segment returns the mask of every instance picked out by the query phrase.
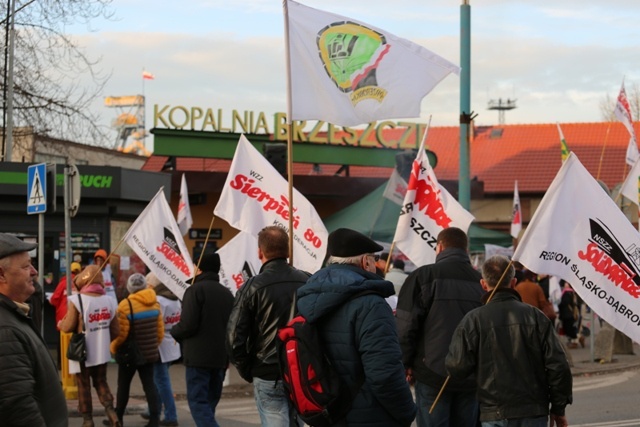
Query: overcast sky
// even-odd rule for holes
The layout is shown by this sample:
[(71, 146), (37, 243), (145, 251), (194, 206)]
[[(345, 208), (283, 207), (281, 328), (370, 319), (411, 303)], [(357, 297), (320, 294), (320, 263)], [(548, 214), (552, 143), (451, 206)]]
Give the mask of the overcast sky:
[[(278, 0), (191, 0), (187, 1), (141, 0), (113, 0), (114, 19), (93, 21), (91, 28), (73, 27), (73, 34), (92, 57), (102, 57), (101, 69), (112, 74), (104, 96), (138, 95), (143, 89), (141, 76), (143, 68), (155, 75), (155, 80), (144, 82), (144, 94), (147, 98), (147, 128), (152, 127), (153, 104), (232, 110), (264, 112), (269, 119), (274, 112), (285, 111), (285, 70), (282, 3)], [(477, 124), (497, 124), (498, 112), (486, 110), (490, 99), (517, 99), (517, 109), (506, 113), (506, 123), (561, 123), (603, 121), (599, 105), (608, 93), (615, 100), (624, 76), (627, 88), (640, 82), (640, 0), (470, 0), (472, 15), (471, 107), (478, 114)], [(302, 0), (303, 4), (346, 16), (373, 25), (419, 44), (459, 65), (460, 0)], [(431, 113), (433, 126), (457, 125), (459, 114), (459, 78), (451, 74), (423, 100), (421, 116), (413, 121), (425, 122)], [(95, 108), (108, 123), (117, 114), (97, 102)]]

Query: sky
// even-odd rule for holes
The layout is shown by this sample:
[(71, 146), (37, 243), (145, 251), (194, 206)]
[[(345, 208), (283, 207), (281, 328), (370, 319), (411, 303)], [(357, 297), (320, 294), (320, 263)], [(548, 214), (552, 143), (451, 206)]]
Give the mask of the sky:
[[(98, 69), (111, 75), (103, 96), (145, 95), (147, 102), (146, 127), (153, 128), (153, 105), (164, 105), (221, 109), (230, 117), (231, 110), (263, 112), (270, 118), (274, 113), (286, 111), (286, 84), (282, 3), (278, 0), (191, 0), (187, 1), (141, 0), (114, 0), (111, 6), (113, 17), (93, 21), (90, 26), (73, 26), (68, 30), (90, 57), (101, 59)], [(608, 94), (614, 101), (624, 78), (627, 89), (640, 83), (640, 0), (469, 0), (471, 7), (471, 109), (478, 114), (476, 125), (498, 124), (498, 112), (486, 109), (490, 100), (515, 99), (517, 108), (505, 113), (506, 124), (595, 122), (604, 120), (600, 106)], [(460, 0), (300, 0), (305, 5), (345, 16), (375, 26), (423, 46), (456, 64), (460, 63)], [(409, 120), (426, 123), (432, 115), (432, 126), (457, 126), (459, 118), (460, 77), (450, 74), (422, 101), (421, 116)], [(107, 124), (116, 117), (116, 112), (97, 100), (93, 107)], [(141, 80), (143, 68), (156, 76), (154, 80)]]

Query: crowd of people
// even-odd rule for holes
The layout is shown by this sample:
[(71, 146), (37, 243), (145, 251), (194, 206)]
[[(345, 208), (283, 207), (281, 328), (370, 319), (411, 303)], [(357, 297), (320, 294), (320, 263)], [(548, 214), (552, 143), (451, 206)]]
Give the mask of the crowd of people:
[[(171, 365), (180, 359), (184, 365), (189, 409), (197, 427), (219, 426), (215, 416), (229, 362), (244, 380), (253, 384), (255, 403), (263, 426), (278, 427), (302, 426), (283, 381), (276, 342), (278, 333), (296, 313), (317, 326), (328, 359), (345, 386), (345, 412), (332, 426), (409, 427), (415, 419), (418, 427), (454, 426), (458, 427), (568, 426), (564, 408), (572, 402), (572, 378), (565, 350), (584, 343), (580, 334), (580, 301), (567, 282), (551, 297), (547, 280), (499, 255), (488, 258), (479, 271), (470, 262), (467, 233), (454, 227), (443, 230), (436, 239), (436, 261), (407, 273), (403, 258), (392, 259), (377, 242), (354, 230), (342, 228), (329, 233), (326, 266), (315, 272), (302, 272), (288, 264), (289, 236), (283, 228), (271, 225), (260, 231), (256, 250), (262, 266), (258, 274), (246, 280), (235, 296), (219, 282), (220, 256), (206, 251), (181, 302), (154, 274), (133, 274), (127, 278), (126, 293), (118, 302), (112, 277), (105, 278), (106, 251), (99, 250), (90, 266), (71, 263), (72, 295), (67, 295), (66, 277), (60, 282), (50, 301), (56, 308), (56, 323), (61, 332), (85, 332), (86, 359), (69, 362), (69, 372), (75, 375), (78, 386), (78, 407), (85, 427), (94, 427), (91, 385), (107, 415), (101, 424), (122, 427), (134, 375), (138, 373), (149, 409), (142, 415), (151, 427), (179, 425), (169, 372)], [(67, 426), (67, 408), (55, 365), (33, 319), (34, 310), (29, 299), (36, 292), (35, 271), (28, 253), (36, 246), (0, 232), (0, 361), (0, 419), (12, 426)], [(107, 367), (113, 357), (119, 365), (115, 398), (107, 381)], [(558, 329), (567, 339), (563, 344)]]

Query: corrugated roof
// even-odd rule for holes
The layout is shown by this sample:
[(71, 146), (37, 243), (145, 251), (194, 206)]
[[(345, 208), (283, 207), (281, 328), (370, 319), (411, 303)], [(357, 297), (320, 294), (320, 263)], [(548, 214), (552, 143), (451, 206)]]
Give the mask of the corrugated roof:
[[(531, 124), (527, 125), (510, 125), (478, 126), (474, 128), (474, 134), (470, 143), (470, 176), (484, 182), (485, 193), (513, 193), (514, 180), (518, 180), (519, 191), (523, 193), (543, 193), (547, 189), (561, 165), (560, 140), (556, 124)], [(623, 181), (628, 169), (625, 165), (625, 157), (630, 135), (620, 122), (603, 122), (598, 123), (566, 123), (560, 125), (567, 144), (593, 176), (605, 182), (610, 188)], [(435, 171), (439, 180), (457, 180), (459, 168), (459, 127), (431, 127), (426, 143), (428, 148), (438, 155), (438, 163)], [(230, 160), (191, 158), (177, 158), (176, 170), (185, 171), (204, 171), (227, 172), (230, 165)], [(320, 165), (320, 170), (314, 170), (312, 164), (295, 163), (293, 175), (335, 175), (340, 165)], [(387, 178), (391, 172), (391, 168), (351, 166), (349, 172), (352, 177)], [(144, 166), (144, 170), (160, 171), (167, 160), (164, 156), (151, 156)], [(396, 141), (404, 131), (403, 129), (385, 129), (385, 138)], [(635, 123), (636, 133), (640, 133), (640, 125)]]

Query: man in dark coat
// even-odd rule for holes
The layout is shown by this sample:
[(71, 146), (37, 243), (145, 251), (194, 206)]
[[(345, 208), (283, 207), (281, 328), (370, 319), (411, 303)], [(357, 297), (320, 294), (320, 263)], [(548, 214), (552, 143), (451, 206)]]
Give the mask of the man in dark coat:
[(258, 235), (258, 256), (262, 264), (259, 274), (251, 278), (241, 287), (236, 296), (234, 307), (227, 328), (227, 350), (232, 362), (242, 377), (254, 385), (254, 395), (260, 416), (262, 426), (275, 427), (288, 427), (290, 423), (290, 413), (287, 394), (281, 380), (276, 343), (278, 329), (285, 326), (290, 317), (296, 291), (307, 281), (309, 275), (289, 265), (287, 259), (289, 252), (289, 236), (283, 228), (278, 226), (267, 226)]
[(222, 385), (228, 363), (228, 358), (225, 348), (225, 331), (234, 300), (230, 290), (219, 283), (218, 273), (220, 268), (220, 258), (216, 252), (203, 255), (198, 273), (193, 284), (185, 291), (180, 322), (171, 329), (171, 335), (182, 345), (184, 365), (186, 369), (187, 397), (192, 416), (197, 426), (219, 426), (215, 419), (215, 410), (222, 393)]
[(565, 407), (572, 402), (572, 374), (564, 351), (555, 333), (553, 325), (541, 311), (523, 302), (514, 287), (516, 281), (513, 268), (506, 257), (494, 256), (485, 261), (482, 270), (482, 285), (489, 292), (498, 286), (490, 301), (488, 292), (483, 299), (485, 305), (468, 313), (456, 328), (446, 361), (446, 366), (452, 378), (464, 378), (473, 373), (476, 375), (480, 405), (480, 418), (483, 427), (492, 427), (497, 425), (546, 426), (566, 427)]
[(396, 327), (392, 311), (385, 299), (395, 293), (392, 283), (375, 274), (376, 253), (383, 248), (367, 237), (353, 230), (343, 228), (333, 231), (328, 237), (328, 266), (310, 277), (306, 284), (298, 290), (298, 310), (310, 323), (317, 323), (326, 352), (337, 372), (355, 397), (346, 418), (335, 424), (341, 426), (385, 427), (409, 427), (415, 417), (416, 409), (409, 385), (405, 379)]
[(476, 387), (473, 378), (459, 378), (450, 380), (433, 412), (428, 413), (447, 376), (444, 364), (453, 332), (466, 313), (481, 305), (481, 297), (484, 292), (480, 284), (480, 274), (472, 267), (467, 250), (468, 240), (465, 232), (458, 228), (452, 227), (442, 230), (438, 235), (436, 245), (436, 263), (420, 267), (410, 274), (401, 289), (396, 310), (399, 338), (403, 353), (402, 357), (408, 380), (415, 383), (416, 402), (418, 407), (417, 422), (418, 427), (449, 425), (460, 427), (476, 427), (478, 406), (475, 394)]
[(2, 346), (0, 353), (0, 424), (14, 426), (29, 426), (66, 427), (68, 423), (67, 405), (60, 383), (56, 366), (34, 324), (30, 315), (30, 308), (26, 301), (35, 292), (34, 283), (37, 272), (32, 265), (28, 251), (33, 250), (37, 244), (26, 243), (11, 235), (0, 233), (0, 342)]

